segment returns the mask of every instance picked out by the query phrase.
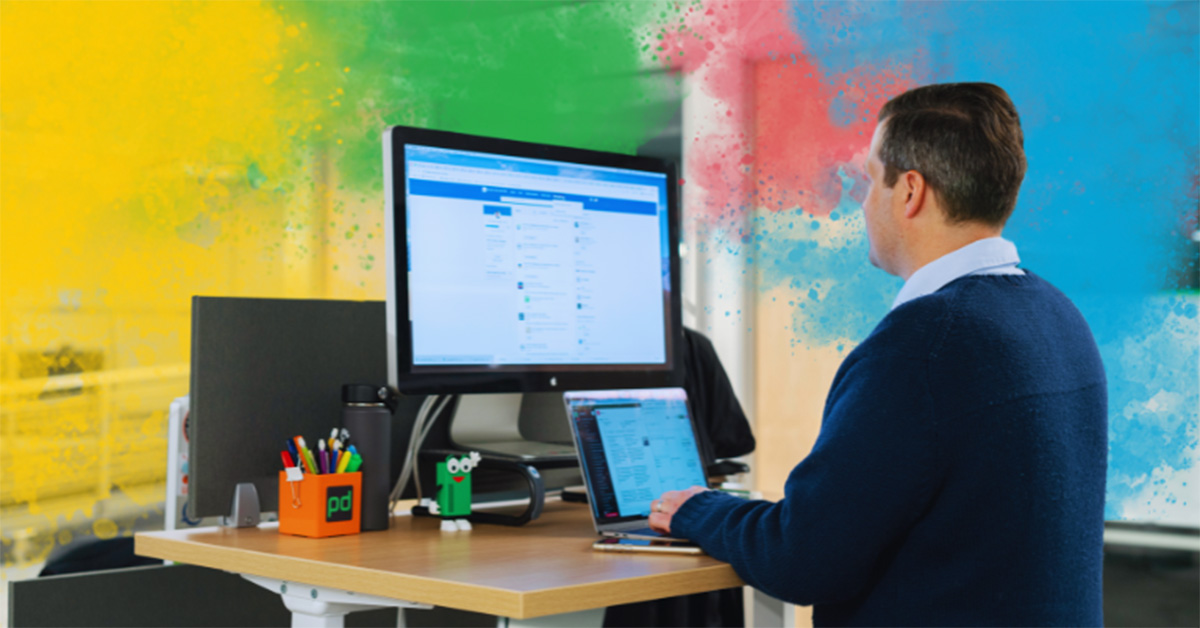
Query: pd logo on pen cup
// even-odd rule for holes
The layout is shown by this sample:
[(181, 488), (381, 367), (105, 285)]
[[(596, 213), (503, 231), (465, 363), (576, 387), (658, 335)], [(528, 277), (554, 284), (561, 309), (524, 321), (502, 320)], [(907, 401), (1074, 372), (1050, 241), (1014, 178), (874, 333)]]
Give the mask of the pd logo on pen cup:
[(326, 522), (345, 521), (352, 519), (354, 503), (352, 486), (342, 485), (344, 486), (335, 486), (327, 488), (326, 501)]

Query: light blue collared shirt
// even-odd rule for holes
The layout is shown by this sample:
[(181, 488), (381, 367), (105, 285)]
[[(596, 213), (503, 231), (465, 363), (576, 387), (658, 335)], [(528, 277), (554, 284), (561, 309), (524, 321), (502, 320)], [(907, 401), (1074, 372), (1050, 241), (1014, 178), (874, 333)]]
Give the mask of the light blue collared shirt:
[(931, 294), (958, 278), (969, 275), (1025, 275), (1024, 271), (1016, 267), (1020, 261), (1015, 244), (1001, 237), (993, 237), (979, 240), (947, 254), (925, 265), (912, 274), (898, 293), (892, 305), (892, 310), (913, 299)]

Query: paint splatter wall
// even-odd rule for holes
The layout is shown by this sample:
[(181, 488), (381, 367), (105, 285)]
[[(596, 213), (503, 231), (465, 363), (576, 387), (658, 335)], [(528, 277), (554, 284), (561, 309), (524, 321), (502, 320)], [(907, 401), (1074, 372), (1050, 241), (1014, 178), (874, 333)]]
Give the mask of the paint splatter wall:
[(860, 172), (879, 106), (908, 87), (938, 81), (987, 80), (1007, 88), (1022, 113), (1030, 168), (1008, 235), (1019, 245), (1025, 265), (1059, 285), (1080, 306), (1097, 336), (1109, 375), (1112, 415), (1108, 517), (1200, 521), (1196, 484), (1198, 320), (1196, 280), (1197, 144), (1197, 5), (1193, 3), (724, 3), (720, 2), (528, 3), (229, 2), (67, 3), (2, 0), (0, 7), (0, 527), (5, 565), (38, 560), (52, 547), (89, 534), (106, 538), (158, 524), (165, 466), (167, 404), (186, 392), (191, 295), (379, 299), (384, 293), (380, 132), (388, 124), (407, 124), (630, 153), (661, 131), (677, 111), (662, 92), (677, 83), (701, 106), (686, 108), (686, 228), (703, 234), (715, 262), (740, 265), (756, 306), (786, 313), (786, 329), (756, 331), (750, 311), (728, 313), (780, 367), (815, 351), (842, 356), (883, 316), (899, 282), (868, 266), (859, 204), (865, 189)]
[(1016, 210), (1004, 234), (1017, 243), (1024, 264), (1062, 289), (1080, 308), (1098, 340), (1110, 383), (1110, 447), (1106, 517), (1200, 526), (1200, 473), (1197, 469), (1200, 339), (1197, 282), (1200, 88), (1197, 3), (982, 2), (960, 3), (809, 2), (771, 3), (711, 2), (685, 9), (684, 26), (667, 32), (665, 48), (715, 103), (688, 147), (688, 184), (704, 188), (691, 208), (721, 253), (738, 258), (750, 274), (757, 318), (731, 308), (714, 308), (713, 318), (739, 317), (746, 328), (785, 316), (787, 324), (757, 330), (758, 378), (768, 378), (820, 353), (843, 356), (885, 315), (901, 282), (869, 266), (860, 205), (866, 187), (861, 174), (878, 110), (888, 98), (912, 86), (936, 82), (988, 81), (1006, 88), (1022, 116), (1029, 167)]

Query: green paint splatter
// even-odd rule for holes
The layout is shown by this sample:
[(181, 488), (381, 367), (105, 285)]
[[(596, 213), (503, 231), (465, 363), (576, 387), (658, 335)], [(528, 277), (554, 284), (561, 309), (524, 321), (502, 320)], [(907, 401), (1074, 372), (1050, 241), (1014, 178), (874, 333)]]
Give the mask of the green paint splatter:
[[(380, 138), (386, 126), (401, 124), (609, 151), (631, 153), (671, 120), (673, 104), (656, 96), (662, 85), (648, 79), (640, 57), (638, 31), (653, 23), (666, 2), (540, 3), (507, 0), (482, 2), (429, 2), (301, 3), (281, 5), (286, 19), (306, 22), (312, 38), (302, 38), (291, 51), (296, 57), (323, 61), (302, 74), (287, 73), (279, 81), (318, 81), (307, 85), (329, 136), (343, 139), (336, 160), (343, 181), (359, 190), (382, 190)], [(678, 12), (672, 3), (666, 11)]]
[(251, 163), (247, 169), (247, 181), (251, 188), (257, 190), (267, 181), (267, 178), (256, 163)]

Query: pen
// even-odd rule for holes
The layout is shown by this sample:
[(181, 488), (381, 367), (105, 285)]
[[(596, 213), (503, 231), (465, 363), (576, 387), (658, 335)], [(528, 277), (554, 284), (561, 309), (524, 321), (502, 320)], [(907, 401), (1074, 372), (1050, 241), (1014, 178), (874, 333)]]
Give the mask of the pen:
[(292, 459), (287, 451), (281, 451), (281, 457), (285, 468), (296, 466), (292, 463)]
[(319, 448), (318, 459), (321, 473), (325, 474), (329, 473), (327, 452), (324, 440), (318, 440), (318, 450)]
[(303, 449), (302, 436), (295, 436), (290, 439), (291, 442), (290, 447), (294, 460), (297, 462), (297, 466), (304, 467), (305, 465), (305, 460), (302, 454)]
[(286, 441), (287, 449), (290, 453), (292, 460), (296, 461), (298, 467), (300, 459), (299, 454), (293, 439), (287, 439)]

